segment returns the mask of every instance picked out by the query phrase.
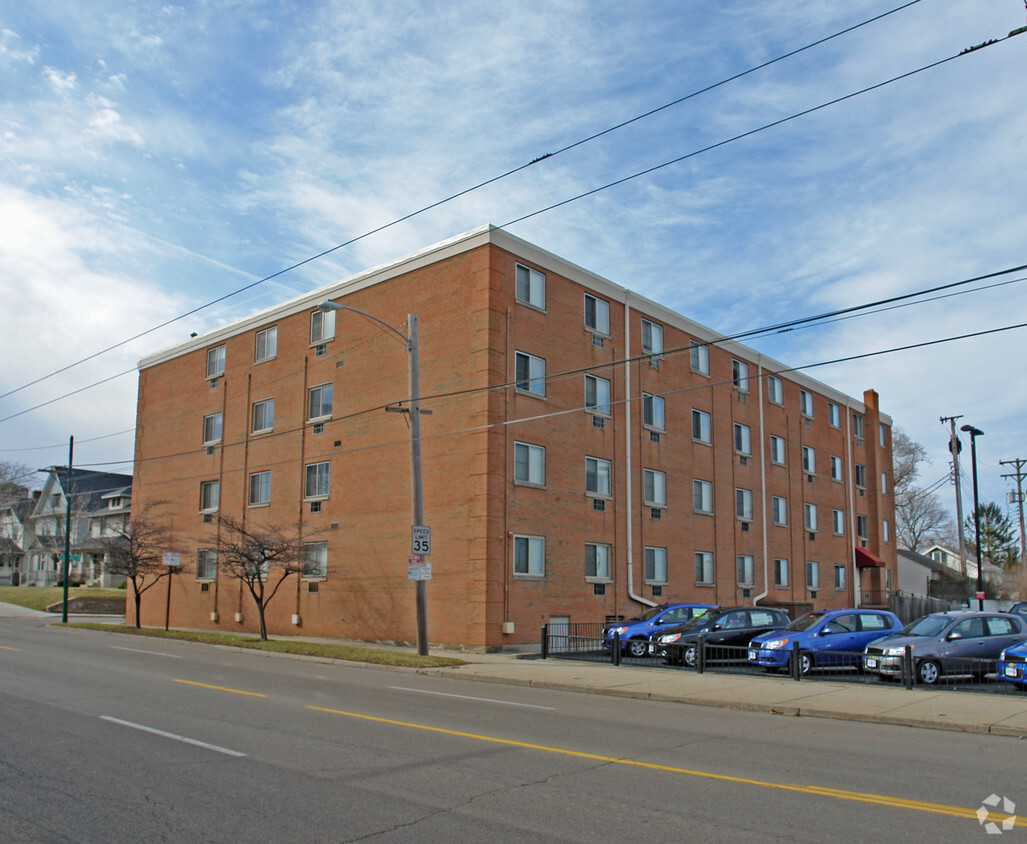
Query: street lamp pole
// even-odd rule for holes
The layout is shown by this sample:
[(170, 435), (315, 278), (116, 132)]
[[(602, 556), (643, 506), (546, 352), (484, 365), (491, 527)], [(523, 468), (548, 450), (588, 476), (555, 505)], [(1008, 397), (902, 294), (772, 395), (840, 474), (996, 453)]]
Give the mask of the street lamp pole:
[(971, 442), (972, 478), (973, 482), (975, 532), (977, 567), (977, 582), (978, 608), (982, 612), (984, 608), (984, 592), (982, 554), (980, 538), (980, 515), (978, 489), (978, 479), (976, 449), (976, 436), (983, 436), (984, 432), (970, 425), (963, 425), (960, 430), (970, 434)]
[[(359, 309), (327, 300), (319, 303), (317, 308), (323, 312), (341, 310), (351, 311), (371, 319), (398, 336), (406, 346), (408, 353), (409, 416), (411, 472), (412, 526), (423, 526), (423, 503), (421, 457), (418, 336), (418, 322), (416, 314), (408, 314), (408, 334), (404, 334), (397, 328), (375, 316)], [(419, 655), (424, 656), (428, 654), (426, 598), (426, 588), (424, 579), (417, 579), (415, 585), (417, 650)], [(423, 554), (417, 554), (418, 558), (423, 562)]]

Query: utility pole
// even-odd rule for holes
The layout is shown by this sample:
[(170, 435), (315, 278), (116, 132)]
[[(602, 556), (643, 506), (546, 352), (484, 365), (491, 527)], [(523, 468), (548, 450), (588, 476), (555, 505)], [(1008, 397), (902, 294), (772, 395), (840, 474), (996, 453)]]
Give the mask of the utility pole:
[(947, 421), (950, 426), (950, 435), (949, 450), (952, 455), (956, 502), (957, 527), (959, 540), (959, 548), (960, 568), (963, 579), (967, 579), (967, 568), (965, 550), (959, 464), (959, 453), (961, 449), (961, 443), (956, 433), (955, 423), (962, 415), (949, 417), (941, 417), (940, 422), (944, 425)]
[(1005, 478), (1015, 478), (1017, 486), (1016, 499), (1018, 504), (1019, 514), (1021, 554), (1021, 564), (1027, 567), (1027, 538), (1025, 538), (1024, 503), (1024, 494), (1022, 485), (1027, 474), (1024, 470), (1027, 460), (1018, 458), (1007, 461), (998, 461), (1001, 466), (1010, 465), (1015, 466), (1015, 472), (1001, 476)]

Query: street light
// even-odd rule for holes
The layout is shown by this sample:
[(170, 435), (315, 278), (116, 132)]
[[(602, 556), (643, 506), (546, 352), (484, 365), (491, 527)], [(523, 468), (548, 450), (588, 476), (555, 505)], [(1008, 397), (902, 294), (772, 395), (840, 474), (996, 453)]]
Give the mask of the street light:
[(975, 534), (977, 562), (977, 591), (979, 607), (979, 611), (984, 611), (984, 594), (982, 556), (980, 537), (980, 515), (978, 495), (978, 480), (976, 450), (976, 437), (985, 435), (983, 431), (968, 424), (961, 426), (960, 430), (969, 434), (971, 438), (971, 452), (974, 505)]
[[(323, 312), (343, 310), (354, 312), (373, 320), (399, 337), (407, 347), (409, 364), (409, 402), (412, 511), (412, 527), (423, 526), (423, 511), (420, 432), (420, 416), (417, 314), (408, 314), (408, 335), (386, 322), (367, 312), (328, 300), (318, 303), (318, 309)], [(417, 641), (418, 654), (424, 656), (428, 655), (425, 581), (419, 578), (415, 581)], [(418, 559), (423, 563), (423, 554), (417, 554)]]

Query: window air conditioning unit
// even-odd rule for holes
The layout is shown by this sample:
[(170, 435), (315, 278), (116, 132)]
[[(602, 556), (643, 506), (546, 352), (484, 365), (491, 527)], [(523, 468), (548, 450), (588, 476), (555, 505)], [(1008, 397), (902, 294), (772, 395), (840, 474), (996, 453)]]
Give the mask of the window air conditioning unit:
[(604, 429), (605, 425), (605, 420), (603, 417), (592, 415), (592, 421), (593, 427), (599, 429)]
[(605, 500), (599, 499), (593, 499), (593, 509), (596, 511), (605, 511)]
[(319, 422), (312, 425), (312, 434), (319, 434), (323, 433), (324, 429), (324, 422)]

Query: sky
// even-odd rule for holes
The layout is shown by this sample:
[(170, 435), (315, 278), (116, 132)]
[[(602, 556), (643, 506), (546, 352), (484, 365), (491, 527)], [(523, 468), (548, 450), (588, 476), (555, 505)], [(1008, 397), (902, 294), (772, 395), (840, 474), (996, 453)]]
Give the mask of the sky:
[[(592, 0), (281, 2), (277, 0), (199, 0), (178, 5), (144, 0), (29, 0), (0, 7), (0, 440), (0, 459), (40, 467), (66, 464), (72, 434), (76, 466), (131, 472), (138, 359), (184, 339), (489, 222), (727, 335), (1027, 265), (1023, 210), (1027, 191), (1027, 116), (1022, 97), (1027, 38), (1006, 36), (1027, 23), (1024, 0), (686, 2), (655, 0), (641, 4)], [(1022, 328), (808, 369), (808, 374), (855, 397), (876, 388), (884, 412), (928, 451), (919, 481), (930, 486), (950, 472), (945, 415), (976, 426), (981, 498), (1007, 504), (1009, 460), (1025, 457), (1027, 329)], [(754, 339), (753, 348), (796, 367), (1027, 323), (1027, 273), (1021, 270), (911, 305)], [(685, 96), (683, 101), (389, 227), (418, 210)], [(354, 238), (356, 242), (241, 293), (233, 292)], [(858, 28), (710, 90), (703, 89), (852, 27)], [(954, 505), (952, 487), (941, 485), (942, 503)]]

